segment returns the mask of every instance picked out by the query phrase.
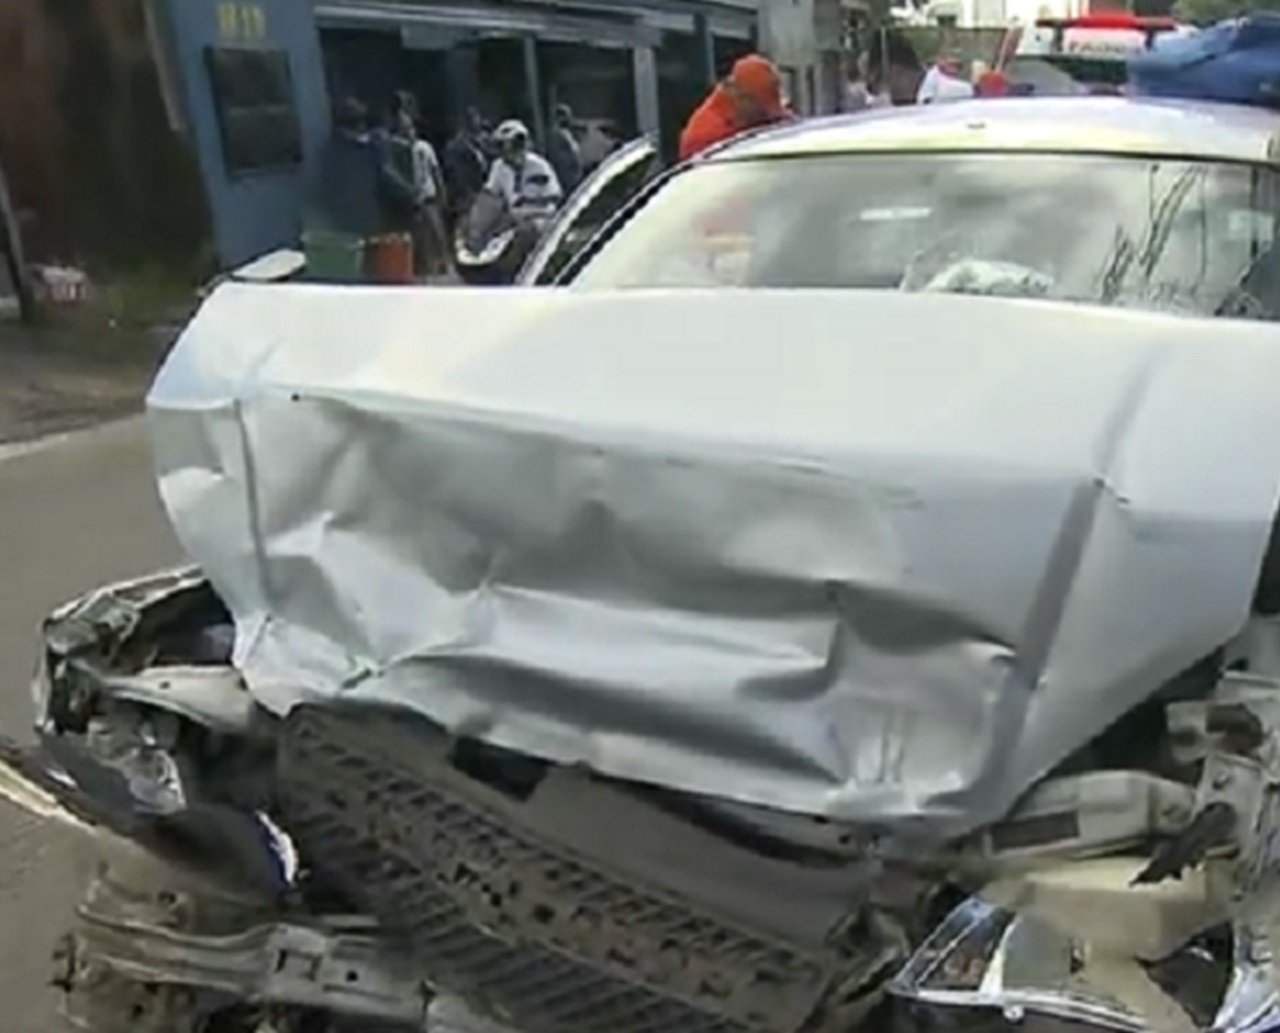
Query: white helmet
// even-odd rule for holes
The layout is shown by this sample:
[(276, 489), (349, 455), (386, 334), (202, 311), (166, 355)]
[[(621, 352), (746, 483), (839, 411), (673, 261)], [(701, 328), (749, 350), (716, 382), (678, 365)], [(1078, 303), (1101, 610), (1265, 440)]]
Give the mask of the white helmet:
[(494, 138), (497, 143), (502, 146), (521, 144), (528, 145), (530, 134), (524, 123), (517, 119), (508, 119), (499, 124), (494, 133)]

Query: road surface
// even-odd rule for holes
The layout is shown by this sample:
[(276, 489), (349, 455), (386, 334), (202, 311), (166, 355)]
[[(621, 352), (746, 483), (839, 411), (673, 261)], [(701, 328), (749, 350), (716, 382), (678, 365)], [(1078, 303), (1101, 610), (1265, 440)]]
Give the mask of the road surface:
[[(30, 726), (28, 681), (35, 661), (36, 628), (49, 609), (95, 585), (141, 573), (175, 562), (179, 555), (156, 499), (145, 434), (138, 420), (80, 434), (33, 450), (0, 448), (0, 727), (10, 733)], [(50, 1033), (60, 1027), (53, 1018), (53, 995), (47, 987), (50, 972), (49, 955), (75, 897), (76, 852), (69, 832), (41, 825), (0, 801), (0, 1027), (7, 1033)]]

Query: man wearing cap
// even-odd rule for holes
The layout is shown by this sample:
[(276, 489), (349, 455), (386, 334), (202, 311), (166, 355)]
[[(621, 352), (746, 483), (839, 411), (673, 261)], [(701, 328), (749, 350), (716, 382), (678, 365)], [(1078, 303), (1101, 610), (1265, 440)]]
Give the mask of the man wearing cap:
[(757, 53), (738, 59), (727, 78), (717, 85), (691, 116), (681, 135), (679, 156), (683, 161), (714, 145), (745, 131), (784, 120), (791, 117), (783, 101), (779, 72), (769, 60)]

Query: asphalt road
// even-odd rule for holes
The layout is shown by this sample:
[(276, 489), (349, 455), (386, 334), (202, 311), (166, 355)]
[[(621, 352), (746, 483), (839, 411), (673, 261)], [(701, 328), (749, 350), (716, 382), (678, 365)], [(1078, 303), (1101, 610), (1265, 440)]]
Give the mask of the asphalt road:
[[(43, 616), (55, 606), (99, 584), (146, 572), (175, 562), (180, 557), (156, 498), (146, 439), (139, 421), (129, 421), (28, 450), (0, 450), (0, 725), (7, 734), (25, 733), (30, 724), (29, 681), (35, 660), (36, 631)], [(70, 832), (40, 824), (0, 801), (0, 1028), (6, 1033), (50, 1033), (60, 1027), (53, 1017), (53, 996), (47, 985), (51, 969), (48, 958), (77, 894), (76, 873), (80, 855)]]

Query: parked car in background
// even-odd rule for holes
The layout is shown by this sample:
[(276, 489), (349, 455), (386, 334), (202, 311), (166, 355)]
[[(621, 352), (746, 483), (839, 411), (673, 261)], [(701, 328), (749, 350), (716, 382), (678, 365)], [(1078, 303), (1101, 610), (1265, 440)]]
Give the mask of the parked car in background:
[(95, 837), (103, 856), (61, 955), (59, 983), (80, 1029), (206, 1032), (420, 1030), (432, 994), (450, 995), (489, 1020), (536, 1033), (828, 1033), (953, 1028), (1244, 1033), (1280, 1023), (1280, 978), (1273, 964), (1280, 839), (1280, 336), (1275, 243), (1280, 206), (1280, 119), (1259, 109), (1091, 98), (960, 102), (800, 124), (755, 134), (652, 177), (623, 160), (567, 207), (525, 275), (525, 288), (491, 292), (231, 283), (215, 291), (174, 348), (148, 399), (160, 493), (194, 568), (93, 591), (47, 621), (37, 685), (38, 746), (0, 743), (0, 794)]

